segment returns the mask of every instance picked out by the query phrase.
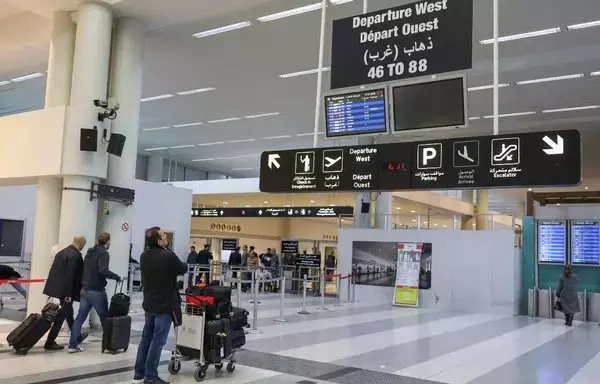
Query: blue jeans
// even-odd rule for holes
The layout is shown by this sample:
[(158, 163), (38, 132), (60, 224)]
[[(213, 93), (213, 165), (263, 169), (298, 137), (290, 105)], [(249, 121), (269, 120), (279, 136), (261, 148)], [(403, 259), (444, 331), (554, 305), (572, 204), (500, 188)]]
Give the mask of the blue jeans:
[(138, 351), (135, 366), (135, 380), (144, 379), (150, 381), (155, 380), (158, 376), (158, 367), (160, 360), (162, 349), (167, 341), (172, 321), (172, 314), (159, 314), (157, 315), (146, 313), (144, 326), (141, 341), (138, 347)]
[(11, 286), (20, 293), (23, 297), (23, 298), (27, 298), (27, 293), (25, 289), (23, 288), (21, 284), (17, 283), (11, 283)]
[(106, 318), (108, 317), (108, 301), (106, 291), (101, 291), (81, 290), (80, 307), (76, 318), (72, 326), (69, 344), (69, 349), (75, 349), (78, 345), (78, 339), (81, 333), (81, 329), (93, 307), (95, 309), (100, 319), (102, 326), (104, 327)]

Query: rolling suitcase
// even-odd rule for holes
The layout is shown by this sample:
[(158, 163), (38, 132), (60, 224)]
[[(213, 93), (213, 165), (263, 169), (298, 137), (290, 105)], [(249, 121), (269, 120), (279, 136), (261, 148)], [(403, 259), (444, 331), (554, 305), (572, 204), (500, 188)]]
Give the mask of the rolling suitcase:
[[(123, 287), (125, 280), (123, 280), (119, 283), (115, 283), (115, 290), (114, 294), (111, 299), (109, 310), (109, 317), (118, 317), (127, 316), (129, 312), (131, 303), (131, 297), (123, 293)], [(117, 289), (120, 284), (120, 293), (117, 293)]]
[(243, 329), (248, 324), (248, 320), (249, 312), (242, 308), (233, 307), (231, 317), (230, 315), (231, 329), (235, 331), (236, 330)]
[(228, 357), (232, 354), (232, 338), (229, 318), (217, 320), (207, 321), (205, 327), (204, 354), (205, 360), (210, 363), (219, 363), (224, 359)]
[(130, 316), (121, 316), (119, 317), (111, 317), (107, 318), (103, 333), (102, 346), (101, 351), (103, 354), (106, 350), (115, 354), (117, 351), (122, 350), (126, 352), (128, 348), (130, 340), (130, 335), (132, 320)]
[(59, 306), (49, 302), (43, 309), (41, 314), (31, 314), (15, 329), (7, 336), (7, 341), (9, 345), (13, 347), (18, 354), (26, 355), (31, 348), (49, 331), (59, 308)]

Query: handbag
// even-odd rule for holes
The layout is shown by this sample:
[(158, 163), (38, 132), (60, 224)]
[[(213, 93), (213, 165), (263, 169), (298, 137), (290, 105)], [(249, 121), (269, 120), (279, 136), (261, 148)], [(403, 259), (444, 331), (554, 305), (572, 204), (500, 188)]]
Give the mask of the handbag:
[(563, 310), (562, 305), (560, 301), (561, 300), (558, 300), (554, 303), (554, 307), (553, 307), (555, 311), (557, 311), (562, 312)]

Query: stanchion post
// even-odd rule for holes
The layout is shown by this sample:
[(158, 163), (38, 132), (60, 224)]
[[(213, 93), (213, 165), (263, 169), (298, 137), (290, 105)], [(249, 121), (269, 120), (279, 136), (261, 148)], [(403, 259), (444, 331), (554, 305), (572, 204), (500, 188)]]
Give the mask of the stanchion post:
[(252, 327), (249, 331), (248, 333), (251, 334), (262, 334), (263, 332), (259, 330), (258, 331), (257, 325), (258, 326), (258, 291), (258, 284), (253, 283), (256, 279), (256, 271), (254, 271), (252, 275), (253, 287), (253, 293), (254, 297), (253, 304), (253, 322)]
[(354, 303), (358, 301), (356, 298), (356, 281), (357, 280), (353, 279), (352, 288), (352, 298)]
[[(284, 305), (285, 293), (285, 289), (281, 289), (280, 292), (280, 316), (279, 318), (274, 320), (276, 322), (283, 323), (288, 321), (284, 318)], [(284, 287), (285, 283), (285, 276), (283, 276), (279, 281)]]
[(321, 275), (321, 288), (321, 303), (320, 307), (317, 308), (317, 310), (327, 310), (329, 309), (325, 307), (325, 269), (324, 269)]
[(241, 308), (241, 299), (242, 287), (241, 289), (242, 283), (242, 274), (240, 270), (237, 275), (237, 307), (240, 308)]
[(587, 322), (588, 315), (587, 312), (587, 289), (584, 289), (583, 294), (583, 322)]
[(349, 277), (348, 279), (347, 288), (348, 288), (347, 291), (347, 299), (348, 303), (352, 303), (351, 292), (352, 285), (352, 281), (354, 277), (354, 276), (353, 272)]
[(302, 310), (297, 313), (300, 314), (307, 315), (311, 313), (309, 312), (308, 312), (306, 307), (307, 293), (307, 284), (308, 286), (307, 276), (308, 275), (304, 274), (303, 283), (303, 291), (302, 306)]
[(338, 274), (336, 278), (336, 302), (335, 306), (340, 307), (344, 305), (341, 302), (341, 297), (340, 293), (341, 285), (341, 280), (339, 279), (343, 276), (340, 274)]

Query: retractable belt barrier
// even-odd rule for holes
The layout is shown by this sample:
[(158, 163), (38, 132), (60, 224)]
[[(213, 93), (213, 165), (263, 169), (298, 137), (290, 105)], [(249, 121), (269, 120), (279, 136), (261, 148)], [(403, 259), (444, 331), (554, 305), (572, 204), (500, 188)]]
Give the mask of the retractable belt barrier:
[(45, 279), (8, 279), (6, 280), (0, 280), (0, 284), (19, 284), (28, 283), (26, 284), (33, 283), (39, 283), (44, 282), (47, 280)]

